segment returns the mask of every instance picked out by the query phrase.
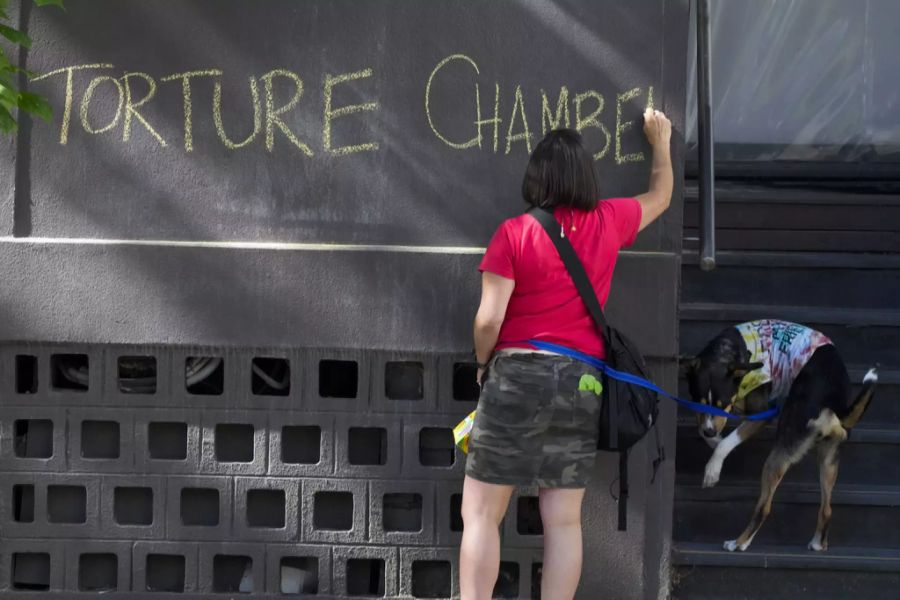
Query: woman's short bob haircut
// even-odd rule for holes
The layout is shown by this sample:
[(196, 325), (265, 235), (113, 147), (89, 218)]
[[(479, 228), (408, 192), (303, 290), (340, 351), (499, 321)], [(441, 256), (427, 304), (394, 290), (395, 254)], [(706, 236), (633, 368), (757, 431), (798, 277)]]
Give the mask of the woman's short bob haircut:
[(531, 155), (522, 184), (522, 192), (525, 202), (531, 206), (551, 209), (558, 206), (563, 206), (583, 210), (592, 210), (597, 206), (599, 195), (598, 182), (594, 167), (593, 156), (584, 148), (581, 135), (577, 131), (570, 129), (557, 129), (549, 132), (535, 148)]

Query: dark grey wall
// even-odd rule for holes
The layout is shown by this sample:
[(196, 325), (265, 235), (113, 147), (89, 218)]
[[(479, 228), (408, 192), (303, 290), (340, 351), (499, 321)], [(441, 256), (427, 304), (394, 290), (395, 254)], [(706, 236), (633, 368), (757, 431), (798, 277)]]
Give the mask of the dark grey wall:
[[(378, 357), (380, 351), (404, 351), (429, 360), (470, 349), (470, 324), (478, 295), (477, 260), (498, 222), (522, 210), (518, 191), (529, 148), (541, 135), (544, 91), (553, 110), (563, 85), (568, 91), (569, 125), (604, 108), (583, 126), (609, 196), (641, 193), (646, 188), (649, 155), (638, 118), (650, 99), (669, 114), (675, 126), (676, 182), (681, 179), (687, 1), (593, 2), (222, 2), (70, 1), (65, 12), (26, 9), (24, 20), (37, 45), (24, 62), (43, 77), (30, 87), (49, 96), (57, 114), (53, 125), (24, 123), (15, 143), (0, 150), (0, 176), (9, 183), (0, 198), (0, 274), (0, 339), (10, 343), (85, 344), (91, 354), (110, 344), (147, 344), (170, 347), (201, 346), (242, 353), (248, 348), (331, 349)], [(667, 577), (672, 484), (670, 466), (650, 487), (646, 452), (640, 447), (632, 457), (633, 494), (628, 534), (614, 532), (614, 504), (605, 492), (613, 473), (611, 458), (602, 462), (586, 505), (586, 565), (581, 597), (656, 598)], [(666, 216), (640, 236), (635, 248), (621, 256), (610, 303), (610, 315), (651, 356), (659, 382), (674, 388), (677, 347), (676, 304), (680, 260), (681, 190)], [(250, 77), (257, 88), (260, 126), (246, 147), (229, 149), (216, 131), (215, 84), (221, 82), (221, 120), (228, 139), (241, 141), (255, 129)], [(224, 407), (263, 419), (272, 406), (237, 392)], [(492, 123), (483, 124), (481, 146), (452, 147), (477, 135), (476, 88), (483, 121), (494, 117), (495, 85), (499, 86), (497, 151)], [(192, 78), (188, 145), (183, 80), (165, 78), (194, 70), (219, 70), (221, 75)], [(395, 420), (367, 387), (355, 411)], [(271, 150), (267, 146), (267, 117), (290, 100), (297, 78), (303, 81), (302, 97), (272, 123)], [(354, 73), (332, 87), (330, 146), (325, 137), (328, 80)], [(113, 413), (123, 399), (100, 392), (90, 403)], [(423, 416), (401, 415), (404, 431), (424, 425)], [(73, 70), (70, 100), (65, 68), (88, 64), (112, 66)], [(442, 421), (451, 427), (460, 407), (451, 407)], [(279, 70), (267, 100), (266, 73)], [(523, 113), (531, 134), (530, 143), (515, 135), (524, 132)], [(364, 539), (364, 548), (381, 548), (379, 540)], [(316, 357), (299, 361), (313, 372)], [(153, 84), (154, 97), (137, 106)], [(331, 550), (337, 568), (340, 543)], [(664, 421), (666, 438), (675, 424)]]

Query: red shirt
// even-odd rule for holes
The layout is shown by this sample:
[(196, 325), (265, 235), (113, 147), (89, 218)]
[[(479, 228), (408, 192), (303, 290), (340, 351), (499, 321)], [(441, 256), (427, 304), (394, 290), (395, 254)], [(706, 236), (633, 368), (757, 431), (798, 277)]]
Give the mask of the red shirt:
[[(508, 347), (531, 347), (524, 341), (537, 339), (566, 346), (599, 358), (605, 357), (602, 339), (562, 261), (553, 243), (540, 224), (530, 215), (524, 214), (503, 222), (492, 237), (479, 268), (515, 281), (515, 285), (498, 338), (497, 349)], [(600, 302), (604, 307), (609, 295), (611, 281), (619, 250), (632, 244), (637, 236), (642, 214), (640, 205), (633, 197), (601, 200), (594, 211), (585, 211), (557, 208), (555, 214), (586, 270)]]

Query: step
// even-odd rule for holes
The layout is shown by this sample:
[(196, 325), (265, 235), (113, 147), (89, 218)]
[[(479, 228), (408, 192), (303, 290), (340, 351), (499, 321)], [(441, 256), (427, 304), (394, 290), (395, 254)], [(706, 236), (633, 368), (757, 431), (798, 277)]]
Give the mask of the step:
[(673, 547), (672, 600), (774, 600), (808, 598), (819, 600), (834, 600), (852, 598), (871, 600), (897, 600), (900, 587), (900, 551), (893, 549), (863, 548), (836, 548), (820, 553), (809, 552), (804, 546), (751, 546), (746, 552), (732, 553), (722, 550), (720, 544), (679, 542)]
[(681, 303), (689, 307), (695, 303), (755, 306), (801, 306), (811, 308), (844, 311), (848, 309), (887, 310), (897, 307), (900, 302), (900, 267), (888, 268), (860, 268), (856, 266), (844, 268), (799, 266), (777, 266), (769, 264), (745, 265), (731, 265), (718, 263), (714, 271), (702, 271), (695, 261), (684, 261), (682, 269)]
[(754, 545), (743, 552), (730, 552), (723, 550), (721, 544), (711, 543), (679, 542), (673, 545), (673, 562), (678, 565), (715, 566), (738, 568), (765, 568), (851, 570), (864, 570), (872, 572), (900, 573), (900, 549), (878, 548), (859, 548), (851, 547), (830, 549), (823, 552), (814, 552), (807, 549), (805, 545)]
[[(768, 251), (738, 251), (716, 250), (716, 268), (737, 267), (755, 267), (786, 268), (827, 270), (831, 269), (876, 270), (900, 270), (900, 254), (871, 253), (867, 254), (838, 252), (790, 252)], [(684, 249), (682, 253), (682, 263), (689, 268), (699, 264), (699, 253), (695, 250)]]
[(887, 327), (900, 328), (900, 310), (892, 309), (866, 309), (825, 306), (785, 305), (742, 303), (683, 302), (679, 304), (680, 319), (684, 321), (728, 321), (741, 322), (757, 318), (759, 314), (778, 311), (779, 315), (765, 318), (779, 318), (806, 324), (810, 326), (814, 324), (827, 324), (858, 327), (875, 325)]
[[(884, 182), (877, 187), (871, 182), (844, 178), (836, 184), (820, 185), (821, 177), (814, 182), (773, 182), (769, 176), (762, 181), (732, 181), (721, 179), (716, 180), (715, 193), (717, 206), (730, 204), (773, 205), (808, 205), (817, 208), (824, 206), (837, 205), (857, 207), (862, 206), (900, 206), (900, 181)], [(683, 186), (685, 202), (697, 202), (699, 191), (697, 179), (688, 178)], [(896, 175), (896, 169), (892, 172)]]
[[(856, 427), (852, 429), (848, 438), (844, 443), (845, 445), (860, 444), (877, 444), (900, 445), (900, 429), (877, 427), (867, 423), (861, 423)], [(686, 440), (699, 439), (697, 423), (690, 412), (685, 409), (681, 409), (678, 415), (677, 428), (677, 434), (678, 440)], [(754, 435), (751, 441), (763, 441), (770, 442), (774, 440), (776, 427), (775, 423), (767, 423), (761, 430)], [(724, 433), (728, 433), (731, 429), (725, 428)]]
[(717, 304), (712, 303), (689, 303), (680, 305), (680, 351), (686, 355), (695, 354), (704, 348), (708, 342), (726, 328), (744, 322), (762, 318), (781, 319), (804, 324), (819, 330), (831, 338), (844, 358), (850, 363), (870, 365), (878, 363), (885, 369), (894, 370), (900, 369), (900, 310), (879, 310), (819, 308), (788, 306)]
[[(718, 250), (768, 250), (822, 252), (900, 252), (900, 196), (856, 193), (839, 190), (793, 188), (777, 188), (755, 185), (716, 185), (716, 245)], [(685, 185), (684, 234), (685, 248), (697, 248), (698, 220), (697, 187)]]
[[(879, 441), (867, 441), (864, 436), (851, 435), (851, 439), (840, 447), (840, 469), (838, 479), (841, 484), (883, 485), (900, 480), (900, 446), (897, 442), (896, 432), (882, 431), (875, 435)], [(758, 482), (765, 461), (773, 443), (770, 439), (754, 437), (736, 448), (724, 462), (720, 482), (725, 484), (750, 480)], [(683, 484), (698, 485), (702, 482), (705, 466), (713, 450), (697, 435), (689, 435), (686, 427), (677, 441), (676, 456), (676, 470), (679, 482)], [(817, 482), (819, 477), (815, 457), (815, 450), (811, 450), (798, 464), (791, 467), (785, 478), (785, 482)]]
[[(680, 541), (719, 543), (726, 539), (733, 539), (746, 527), (760, 493), (759, 482), (742, 482), (738, 484), (721, 484), (705, 490), (698, 485), (676, 485), (673, 538)], [(830, 548), (857, 547), (900, 548), (900, 486), (860, 486), (837, 484), (832, 495), (833, 518), (830, 531)], [(782, 544), (804, 544), (813, 536), (820, 500), (820, 493), (818, 484), (783, 483), (776, 492), (772, 512), (755, 539), (753, 545)]]

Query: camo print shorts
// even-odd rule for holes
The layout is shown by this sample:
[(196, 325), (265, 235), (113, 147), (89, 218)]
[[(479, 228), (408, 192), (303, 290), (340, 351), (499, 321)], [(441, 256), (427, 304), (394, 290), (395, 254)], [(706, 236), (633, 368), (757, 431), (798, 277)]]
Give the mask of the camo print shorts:
[(499, 354), (491, 361), (479, 400), (470, 439), (466, 465), (466, 474), (481, 481), (497, 484), (579, 488), (585, 486), (595, 462), (599, 432), (598, 423), (601, 399), (597, 389), (581, 389), (601, 380), (600, 372), (581, 362), (564, 356), (534, 353)]

